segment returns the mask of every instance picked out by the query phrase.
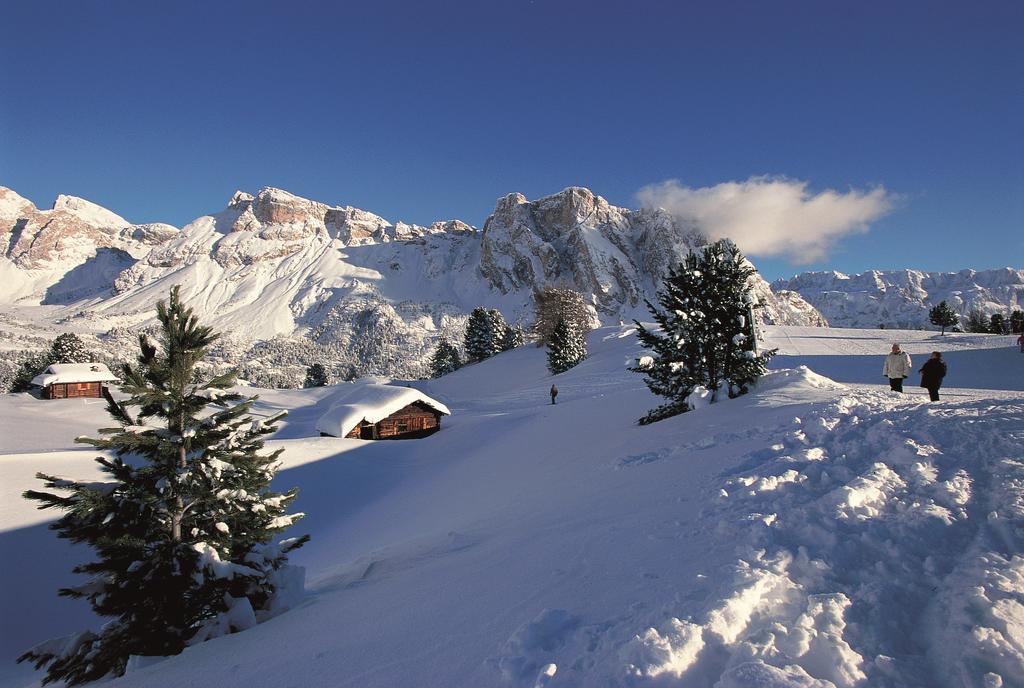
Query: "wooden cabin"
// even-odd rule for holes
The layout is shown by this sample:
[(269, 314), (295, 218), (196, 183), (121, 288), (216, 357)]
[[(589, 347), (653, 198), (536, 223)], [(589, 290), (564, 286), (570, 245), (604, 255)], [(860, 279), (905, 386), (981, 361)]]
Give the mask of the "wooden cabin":
[(440, 429), (442, 416), (451, 414), (445, 405), (412, 388), (378, 384), (358, 384), (349, 389), (343, 389), (330, 408), (316, 423), (321, 436), (329, 436), (368, 440), (401, 439), (414, 439), (429, 436)]
[(103, 363), (74, 363), (72, 364), (52, 364), (44, 372), (32, 379), (31, 384), (42, 388), (42, 396), (46, 399), (88, 398), (99, 398), (103, 396), (104, 383), (118, 380)]

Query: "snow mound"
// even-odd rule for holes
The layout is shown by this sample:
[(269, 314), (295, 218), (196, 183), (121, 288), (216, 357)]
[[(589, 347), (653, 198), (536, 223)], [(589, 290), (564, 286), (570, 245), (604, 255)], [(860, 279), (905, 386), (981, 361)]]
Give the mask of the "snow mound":
[(795, 368), (771, 371), (761, 378), (756, 385), (756, 390), (763, 391), (777, 389), (789, 386), (804, 386), (817, 389), (846, 389), (844, 385), (815, 372), (805, 365), (801, 365)]

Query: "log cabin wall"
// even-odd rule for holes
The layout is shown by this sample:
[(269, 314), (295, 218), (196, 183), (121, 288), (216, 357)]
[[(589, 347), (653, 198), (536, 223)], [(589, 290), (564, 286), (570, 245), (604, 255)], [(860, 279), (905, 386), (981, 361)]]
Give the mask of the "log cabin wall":
[(433, 433), (440, 429), (440, 419), (442, 414), (421, 402), (414, 402), (387, 417), (374, 425), (362, 422), (347, 433), (344, 437), (354, 439), (410, 439), (424, 437)]
[(98, 382), (84, 382), (82, 383), (55, 383), (49, 386), (47, 390), (46, 398), (52, 399), (75, 398), (85, 397), (90, 398), (98, 398), (102, 397), (102, 383)]
[(389, 416), (376, 424), (375, 439), (394, 439), (420, 437), (431, 434), (440, 428), (440, 413), (420, 402), (414, 402)]

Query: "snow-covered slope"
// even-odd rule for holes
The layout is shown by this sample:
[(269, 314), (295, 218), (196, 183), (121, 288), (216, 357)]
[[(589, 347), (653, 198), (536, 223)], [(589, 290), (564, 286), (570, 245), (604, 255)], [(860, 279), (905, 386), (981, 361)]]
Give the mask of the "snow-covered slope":
[[(642, 299), (651, 298), (669, 263), (703, 240), (694, 230), (678, 226), (666, 212), (632, 211), (614, 206), (585, 189), (573, 188), (530, 203), (519, 193), (500, 199), (483, 232), (455, 219), (425, 227), (390, 221), (360, 209), (325, 205), (268, 187), (253, 196), (238, 191), (223, 211), (200, 217), (179, 230), (165, 226), (136, 226), (86, 201), (61, 196), (52, 211), (41, 211), (12, 191), (0, 188), (0, 236), (7, 248), (0, 258), (0, 279), (15, 286), (0, 295), (0, 315), (29, 322), (36, 332), (74, 331), (99, 336), (98, 346), (115, 349), (118, 335), (152, 323), (155, 303), (180, 283), (183, 296), (209, 324), (230, 336), (236, 359), (260, 360), (246, 349), (255, 341), (273, 341), (279, 358), (303, 367), (318, 358), (333, 362), (339, 371), (353, 364), (361, 373), (422, 376), (428, 355), (442, 334), (458, 342), (469, 310), (480, 305), (499, 308), (512, 323), (532, 318), (532, 291), (551, 285), (582, 291), (606, 323), (646, 315)], [(761, 313), (768, 322), (799, 325), (823, 324), (821, 317), (795, 294), (775, 295), (759, 277), (754, 287), (766, 307)]]
[(957, 312), (963, 314), (976, 309), (987, 315), (998, 313), (1006, 314), (1015, 309), (1024, 309), (1024, 269), (1005, 268), (985, 271), (965, 270), (954, 273), (923, 272), (914, 270), (874, 271), (851, 275), (835, 272), (811, 272), (772, 282), (773, 289), (797, 292), (822, 313), (833, 327), (890, 327), (929, 328), (928, 309), (944, 300)]
[[(877, 385), (882, 353), (874, 331), (825, 330), (826, 339), (799, 328), (770, 328), (770, 344), (791, 357), (750, 395), (642, 428), (634, 420), (658, 402), (625, 367), (641, 353), (629, 328), (608, 327), (591, 333), (590, 359), (555, 379), (545, 373), (543, 351), (521, 347), (422, 386), (453, 411), (441, 432), (421, 441), (379, 443), (316, 437), (315, 420), (333, 403), (337, 390), (264, 391), (257, 412), (293, 411), (272, 443), (285, 449), (278, 486), (302, 489), (296, 508), (309, 514), (298, 528), (314, 537), (293, 559), (307, 567), (311, 596), (304, 605), (249, 631), (208, 642), (112, 683), (117, 686), (667, 686), (734, 687), (1013, 686), (1024, 684), (1024, 468), (1024, 358), (999, 337), (910, 339), (922, 333), (896, 332), (913, 353), (942, 347), (951, 363), (950, 384), (993, 383), (1019, 391), (944, 388), (942, 403), (928, 404), (922, 389), (896, 396)], [(88, 613), (53, 592), (88, 553), (57, 540), (43, 525), (50, 515), (17, 498), (40, 469), (83, 478), (91, 474), (88, 451), (70, 451), (70, 437), (106, 424), (100, 404), (40, 401), (12, 394), (0, 398), (0, 551), (21, 563), (0, 569), (0, 602), (5, 620), (0, 648), (5, 658), (50, 635), (82, 628)], [(855, 379), (840, 385), (799, 364), (833, 363), (844, 355)], [(3, 686), (31, 682), (27, 668), (0, 664)], [(546, 398), (553, 380), (562, 392), (555, 407)]]

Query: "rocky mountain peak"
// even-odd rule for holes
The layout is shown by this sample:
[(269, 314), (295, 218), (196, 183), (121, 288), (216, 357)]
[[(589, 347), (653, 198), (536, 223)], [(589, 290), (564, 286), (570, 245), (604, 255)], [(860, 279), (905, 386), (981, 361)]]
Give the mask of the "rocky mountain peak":
[(237, 189), (228, 204), (227, 208), (243, 211), (250, 207), (254, 199), (254, 197), (250, 194)]

